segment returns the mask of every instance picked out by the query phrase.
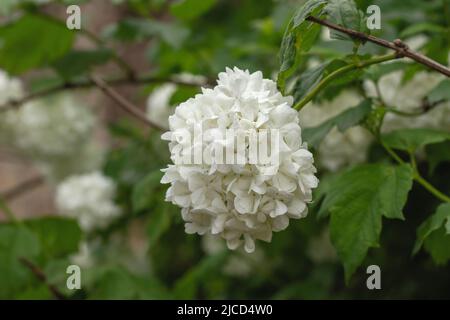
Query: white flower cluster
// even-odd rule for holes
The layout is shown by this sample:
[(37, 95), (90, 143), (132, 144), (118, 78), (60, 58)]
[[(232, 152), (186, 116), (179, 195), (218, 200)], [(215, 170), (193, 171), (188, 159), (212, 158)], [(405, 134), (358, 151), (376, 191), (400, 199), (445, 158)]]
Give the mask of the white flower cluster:
[(81, 228), (88, 232), (97, 229), (101, 229), (106, 227), (115, 219), (121, 215), (121, 210), (114, 202), (116, 187), (114, 181), (99, 172), (94, 172), (89, 174), (74, 176), (68, 178), (58, 185), (56, 193), (56, 205), (60, 214), (77, 219)]
[[(324, 139), (321, 143), (318, 149), (318, 163), (323, 167), (334, 172), (346, 166), (352, 165), (364, 162), (367, 157), (367, 150), (372, 140), (371, 135), (367, 130), (360, 126), (356, 126), (346, 130), (345, 132), (340, 132), (337, 128), (333, 128)], [(301, 109), (299, 113), (300, 123), (302, 127), (315, 127), (332, 118), (349, 108), (355, 106), (361, 101), (361, 97), (353, 91), (344, 91), (331, 101), (311, 104)]]
[[(7, 145), (30, 158), (45, 175), (52, 180), (57, 181), (71, 174), (91, 171), (97, 169), (104, 155), (100, 147), (91, 139), (95, 122), (94, 116), (90, 110), (80, 105), (70, 95), (60, 95), (53, 97), (29, 102), (16, 109), (9, 110), (1, 114), (0, 121), (0, 143)], [(22, 83), (17, 79), (10, 78), (6, 73), (0, 70), (0, 105), (6, 104), (9, 100), (20, 99), (23, 95)]]
[[(191, 234), (196, 233), (201, 235), (209, 233), (219, 236), (226, 240), (228, 248), (235, 249), (243, 244), (246, 252), (253, 252), (255, 248), (255, 239), (271, 242), (272, 233), (287, 228), (290, 218), (303, 218), (307, 213), (307, 203), (311, 201), (312, 189), (318, 186), (318, 180), (315, 175), (316, 170), (313, 164), (313, 156), (302, 142), (301, 133), (297, 112), (291, 108), (293, 101), (292, 97), (283, 97), (272, 80), (264, 79), (261, 72), (251, 73), (237, 69), (228, 69), (220, 74), (217, 86), (212, 89), (202, 89), (202, 93), (179, 105), (169, 119), (170, 131), (163, 135), (163, 139), (170, 141), (169, 146), (174, 163), (180, 149), (189, 152), (202, 152), (210, 155), (217, 146), (228, 146), (229, 141), (223, 139), (226, 130), (233, 129), (235, 134), (234, 140), (239, 136), (247, 137), (251, 130), (272, 129), (279, 131), (280, 144), (278, 164), (267, 166), (252, 164), (248, 161), (243, 164), (218, 164), (213, 161), (209, 164), (175, 164), (163, 170), (165, 174), (161, 182), (171, 184), (165, 199), (181, 207), (186, 232)], [(180, 143), (180, 138), (187, 135), (194, 136), (198, 126), (202, 127), (204, 139), (200, 150), (194, 145)]]
[[(437, 72), (419, 72), (409, 81), (405, 84), (402, 83), (403, 75), (403, 71), (397, 71), (382, 77), (378, 82), (379, 90), (381, 93), (383, 101), (389, 107), (393, 107), (403, 112), (410, 113), (417, 112), (421, 110), (420, 106), (423, 100), (429, 92), (445, 78)], [(439, 105), (420, 116), (411, 117), (407, 117), (391, 113), (386, 114), (383, 124), (382, 131), (387, 132), (403, 128), (428, 128), (450, 130), (450, 103), (447, 102)], [(366, 81), (364, 85), (368, 95), (372, 97), (377, 97), (376, 84), (371, 81)]]
[(28, 103), (16, 110), (7, 113), (7, 120), (15, 127), (16, 145), (23, 151), (38, 158), (54, 157), (58, 157), (73, 153), (90, 135), (94, 126), (94, 118), (92, 114), (89, 110), (78, 105), (69, 95), (60, 96)]

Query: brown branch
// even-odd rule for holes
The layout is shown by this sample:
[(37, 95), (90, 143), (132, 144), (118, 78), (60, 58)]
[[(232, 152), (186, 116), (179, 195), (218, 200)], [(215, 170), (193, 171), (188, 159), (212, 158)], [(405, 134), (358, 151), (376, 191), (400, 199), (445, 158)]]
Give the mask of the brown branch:
[(313, 16), (309, 16), (307, 20), (327, 27), (346, 34), (353, 38), (361, 40), (364, 42), (371, 42), (383, 47), (396, 51), (399, 57), (407, 57), (419, 63), (437, 71), (449, 77), (450, 77), (450, 69), (443, 65), (419, 53), (410, 50), (408, 46), (401, 40), (397, 39), (392, 42), (370, 35), (354, 30), (346, 28), (328, 21), (317, 18)]
[(161, 131), (165, 131), (168, 129), (159, 125), (148, 119), (145, 113), (140, 109), (125, 98), (111, 87), (101, 78), (91, 74), (90, 78), (93, 83), (112, 99), (123, 109), (144, 123), (148, 126)]
[(37, 175), (30, 178), (7, 190), (0, 193), (0, 197), (6, 201), (10, 201), (23, 194), (29, 191), (34, 189), (39, 186), (44, 182), (44, 179), (41, 175)]
[[(56, 86), (38, 91), (27, 95), (20, 99), (10, 101), (0, 106), (0, 113), (12, 109), (16, 108), (29, 101), (46, 96), (68, 90), (85, 89), (94, 87), (97, 85), (90, 79), (73, 82), (66, 82)], [(138, 77), (134, 78), (124, 77), (107, 80), (105, 82), (110, 86), (126, 85), (128, 84), (137, 85), (157, 83), (172, 83), (180, 85), (199, 87), (197, 86), (208, 85), (200, 82), (194, 82), (184, 81), (174, 78), (166, 78), (148, 76), (144, 77)]]
[(25, 258), (22, 257), (18, 260), (33, 273), (35, 277), (45, 284), (54, 297), (59, 300), (66, 300), (67, 298), (66, 296), (59, 291), (57, 287), (47, 282), (47, 277), (43, 271), (31, 261)]

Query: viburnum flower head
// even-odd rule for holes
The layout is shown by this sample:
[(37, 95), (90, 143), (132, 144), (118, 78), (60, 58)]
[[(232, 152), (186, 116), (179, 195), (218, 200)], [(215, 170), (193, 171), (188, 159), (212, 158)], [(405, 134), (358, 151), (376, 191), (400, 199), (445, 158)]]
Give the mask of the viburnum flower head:
[(105, 176), (100, 172), (96, 171), (88, 174), (71, 176), (58, 185), (56, 193), (56, 205), (61, 215), (77, 219), (82, 230), (89, 232), (97, 229), (101, 229), (105, 228), (122, 213), (120, 209), (114, 202), (116, 186), (113, 180)]
[[(235, 249), (243, 245), (247, 252), (254, 252), (256, 239), (271, 242), (272, 233), (283, 230), (288, 227), (290, 218), (301, 218), (307, 215), (307, 204), (312, 198), (312, 191), (318, 184), (313, 163), (313, 157), (301, 139), (301, 130), (297, 113), (292, 107), (293, 97), (284, 97), (277, 89), (275, 81), (264, 79), (261, 72), (250, 73), (235, 67), (219, 74), (217, 85), (211, 89), (203, 88), (201, 93), (179, 105), (169, 120), (170, 131), (163, 134), (162, 138), (169, 141), (169, 147), (173, 164), (162, 170), (165, 174), (160, 182), (170, 184), (165, 199), (181, 207), (186, 233), (203, 235), (208, 233), (221, 237), (226, 240), (228, 248)], [(276, 160), (269, 163), (253, 162), (250, 154), (252, 135), (269, 131), (277, 135), (266, 134), (272, 160), (275, 152)], [(180, 161), (180, 157), (187, 154), (195, 158), (201, 154), (202, 161), (189, 163)], [(227, 161), (218, 161), (218, 150), (226, 150)], [(234, 162), (229, 162), (228, 154), (235, 155)], [(261, 139), (258, 143), (258, 148), (262, 147)]]

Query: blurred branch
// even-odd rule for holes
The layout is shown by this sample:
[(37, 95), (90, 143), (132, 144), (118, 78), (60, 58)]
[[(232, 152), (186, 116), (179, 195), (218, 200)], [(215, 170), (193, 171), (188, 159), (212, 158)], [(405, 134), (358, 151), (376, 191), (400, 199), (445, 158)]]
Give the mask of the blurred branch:
[(324, 20), (312, 16), (308, 16), (307, 20), (327, 27), (346, 34), (353, 38), (358, 39), (364, 42), (371, 42), (383, 47), (394, 50), (399, 58), (407, 57), (419, 63), (437, 71), (449, 77), (450, 77), (450, 69), (443, 65), (419, 53), (410, 50), (408, 46), (401, 40), (397, 39), (392, 42), (370, 35), (354, 30), (346, 28), (328, 21)]
[(145, 113), (136, 106), (130, 102), (124, 97), (107, 84), (108, 83), (101, 79), (101, 78), (91, 74), (91, 79), (94, 84), (99, 88), (107, 95), (111, 98), (123, 109), (135, 117), (140, 120), (148, 126), (161, 131), (166, 131), (167, 129), (155, 123), (148, 119)]
[(65, 295), (60, 292), (55, 286), (47, 282), (47, 277), (43, 271), (31, 261), (25, 258), (22, 257), (18, 260), (33, 273), (35, 277), (45, 284), (54, 297), (59, 300), (65, 300), (67, 299)]
[(13, 187), (12, 188), (7, 190), (0, 193), (0, 197), (6, 201), (10, 201), (23, 194), (29, 191), (34, 189), (39, 186), (44, 182), (44, 178), (40, 175), (36, 175), (30, 178), (29, 178)]
[[(0, 113), (10, 109), (16, 108), (29, 101), (64, 91), (91, 88), (96, 86), (92, 79), (84, 79), (86, 80), (68, 81), (50, 88), (48, 88), (35, 92), (29, 94), (20, 99), (10, 101), (0, 106)], [(158, 83), (172, 83), (187, 86), (201, 86), (205, 84), (194, 81), (184, 81), (174, 78), (165, 78), (150, 76), (143, 76), (132, 78), (126, 77), (114, 78), (103, 81), (110, 86), (114, 86), (130, 84), (135, 85)]]
[[(406, 112), (393, 107), (386, 107), (386, 111), (389, 112), (402, 116), (407, 117), (415, 117), (423, 115), (432, 110), (440, 104), (441, 104), (447, 100), (440, 100), (432, 103), (428, 101), (429, 100), (425, 98), (424, 100), (423, 98), (422, 104), (417, 108), (417, 111), (410, 112)], [(385, 103), (382, 104), (386, 105)]]

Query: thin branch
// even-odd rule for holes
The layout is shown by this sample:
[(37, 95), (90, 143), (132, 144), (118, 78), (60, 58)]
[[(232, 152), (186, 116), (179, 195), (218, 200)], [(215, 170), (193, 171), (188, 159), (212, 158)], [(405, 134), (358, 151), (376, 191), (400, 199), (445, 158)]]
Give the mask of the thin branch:
[(439, 105), (440, 104), (444, 103), (446, 101), (445, 99), (439, 100), (435, 102), (430, 102), (427, 98), (423, 98), (421, 106), (417, 107), (417, 111), (407, 112), (397, 109), (393, 107), (386, 107), (386, 111), (392, 113), (405, 117), (415, 117), (423, 115), (429, 112)]
[[(64, 91), (91, 88), (97, 86), (91, 79), (86, 79), (70, 82), (66, 82), (52, 87), (28, 94), (20, 99), (12, 100), (0, 106), (0, 113), (5, 111), (19, 107), (23, 104), (32, 100), (54, 94)], [(114, 86), (130, 84), (139, 85), (157, 83), (170, 83), (187, 86), (194, 86), (196, 87), (204, 85), (205, 83), (184, 81), (174, 78), (165, 78), (150, 76), (143, 76), (132, 78), (126, 77), (114, 78), (104, 81), (110, 86)]]
[(31, 261), (25, 258), (22, 257), (18, 260), (33, 273), (35, 277), (45, 284), (54, 297), (59, 300), (66, 300), (67, 298), (66, 296), (59, 291), (57, 287), (47, 282), (47, 277), (43, 271)]
[(167, 129), (159, 125), (148, 119), (145, 113), (136, 106), (130, 102), (120, 94), (111, 87), (103, 80), (101, 78), (91, 74), (91, 79), (94, 84), (99, 88), (107, 95), (111, 98), (123, 109), (135, 117), (140, 120), (148, 126), (161, 131), (166, 131)]
[(309, 16), (307, 20), (327, 27), (346, 34), (353, 38), (361, 40), (364, 42), (371, 42), (383, 47), (390, 49), (395, 51), (398, 57), (407, 57), (419, 63), (437, 71), (449, 77), (450, 77), (450, 69), (443, 65), (419, 53), (410, 50), (408, 46), (401, 40), (397, 39), (392, 42), (370, 35), (354, 30), (343, 27), (325, 20), (323, 20), (313, 16)]
[(44, 178), (41, 175), (37, 175), (30, 178), (7, 190), (0, 193), (0, 197), (6, 201), (10, 201), (23, 194), (29, 191), (34, 189), (39, 186), (44, 182)]

